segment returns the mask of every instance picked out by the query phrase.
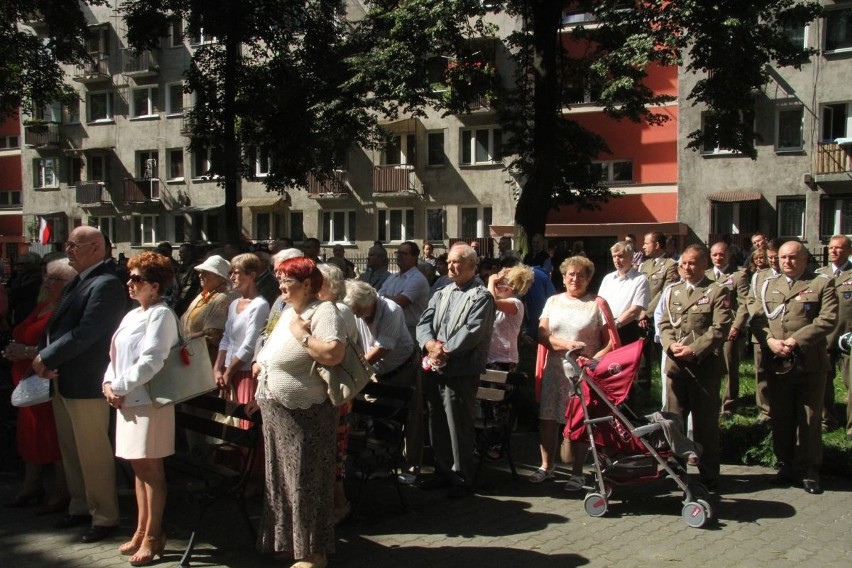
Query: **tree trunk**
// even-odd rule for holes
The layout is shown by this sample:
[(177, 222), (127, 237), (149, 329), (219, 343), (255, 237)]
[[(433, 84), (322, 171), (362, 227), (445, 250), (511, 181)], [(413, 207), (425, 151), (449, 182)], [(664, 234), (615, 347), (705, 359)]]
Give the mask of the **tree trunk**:
[(561, 106), (557, 67), (557, 50), (560, 46), (558, 32), (561, 21), (561, 3), (550, 0), (531, 0), (532, 32), (534, 51), (533, 65), (534, 87), (534, 106), (533, 147), (532, 153), (535, 157), (534, 167), (522, 190), (516, 211), (516, 220), (524, 229), (529, 240), (536, 233), (544, 234), (548, 216), (553, 204), (552, 191), (557, 174), (556, 160), (561, 158), (554, 152), (558, 129), (557, 120), (562, 120), (559, 111)]
[(223, 95), (223, 126), (224, 130), (223, 151), (223, 173), (225, 180), (225, 202), (224, 209), (226, 242), (236, 244), (241, 240), (241, 225), (237, 205), (237, 195), (240, 179), (239, 165), (240, 161), (240, 152), (236, 137), (236, 94), (237, 68), (241, 37), (240, 26), (239, 2), (228, 3), (230, 15), (230, 28), (226, 38)]

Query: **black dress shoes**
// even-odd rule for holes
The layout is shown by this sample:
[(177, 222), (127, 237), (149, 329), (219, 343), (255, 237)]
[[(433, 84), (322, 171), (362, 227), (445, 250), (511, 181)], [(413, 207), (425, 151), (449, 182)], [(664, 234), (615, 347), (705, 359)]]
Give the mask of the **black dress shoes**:
[(114, 526), (101, 526), (93, 525), (89, 530), (82, 538), (82, 542), (87, 543), (92, 543), (100, 541), (110, 536), (115, 531), (116, 527)]
[(52, 527), (59, 529), (70, 528), (78, 526), (82, 526), (90, 524), (92, 520), (90, 515), (69, 515), (64, 517), (55, 523)]
[(811, 480), (803, 480), (802, 485), (804, 489), (807, 493), (815, 495), (819, 495), (824, 492), (817, 481)]

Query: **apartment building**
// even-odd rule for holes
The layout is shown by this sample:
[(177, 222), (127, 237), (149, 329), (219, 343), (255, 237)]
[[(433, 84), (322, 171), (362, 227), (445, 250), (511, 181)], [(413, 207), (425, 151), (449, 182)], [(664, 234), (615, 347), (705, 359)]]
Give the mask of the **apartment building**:
[(10, 263), (14, 262), (20, 252), (25, 252), (26, 248), (24, 235), (25, 231), (22, 214), (22, 192), (20, 119), (17, 115), (0, 121), (0, 259), (2, 263), (0, 278), (8, 277)]
[[(693, 238), (712, 243), (725, 234), (732, 234), (734, 242), (748, 249), (752, 233), (761, 231), (771, 236), (804, 239), (812, 253), (819, 255), (832, 234), (852, 234), (852, 34), (852, 2), (826, 1), (824, 16), (806, 27), (790, 31), (790, 40), (818, 50), (817, 54), (804, 61), (801, 69), (770, 68), (771, 79), (755, 97), (756, 104), (757, 160), (752, 160), (722, 148), (704, 148), (699, 152), (686, 150), (684, 142), (679, 145), (679, 189), (678, 218), (690, 226)], [(701, 107), (684, 106), (680, 112), (679, 139), (686, 140), (687, 134), (700, 127), (706, 115)], [(689, 92), (698, 77), (683, 74), (678, 80), (681, 99)]]
[[(118, 252), (130, 254), (161, 241), (219, 244), (224, 237), (224, 191), (209, 172), (213, 156), (208, 152), (189, 153), (189, 130), (184, 111), (192, 104), (191, 96), (184, 93), (182, 79), (195, 47), (216, 38), (202, 36), (185, 40), (181, 22), (176, 19), (158, 49), (140, 53), (128, 49), (122, 18), (114, 2), (87, 10), (89, 25), (88, 47), (94, 62), (67, 70), (67, 80), (80, 94), (80, 105), (69, 108), (54, 104), (23, 118), (23, 212), (26, 223), (44, 217), (51, 223), (53, 248), (57, 248), (75, 226), (86, 224), (100, 227), (114, 242)], [(392, 246), (408, 239), (433, 241), (439, 249), (457, 238), (488, 238), (490, 224), (511, 224), (514, 216), (514, 199), (503, 166), (501, 130), (487, 100), (481, 100), (468, 115), (443, 117), (437, 112), (384, 124), (389, 139), (382, 150), (353, 149), (332, 181), (309, 180), (307, 186), (280, 194), (267, 192), (260, 181), (241, 180), (238, 203), (243, 237), (259, 242), (287, 235), (298, 242), (307, 237), (318, 237), (326, 248), (339, 242), (361, 254), (376, 240)], [(269, 171), (271, 156), (261, 150), (245, 149), (245, 155), (258, 180)], [(499, 74), (509, 61), (500, 38), (488, 43), (487, 56)], [(505, 15), (492, 15), (502, 30), (510, 31), (515, 24)], [(39, 21), (27, 22), (41, 32)]]

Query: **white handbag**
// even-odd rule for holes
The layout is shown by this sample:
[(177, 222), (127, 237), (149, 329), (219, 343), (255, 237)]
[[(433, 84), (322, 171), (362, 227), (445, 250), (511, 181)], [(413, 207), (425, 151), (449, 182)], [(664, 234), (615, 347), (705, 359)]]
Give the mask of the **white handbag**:
[(51, 400), (51, 394), (50, 390), (51, 384), (51, 380), (42, 378), (34, 374), (20, 381), (13, 391), (11, 397), (12, 405), (16, 407), (26, 407), (44, 403)]

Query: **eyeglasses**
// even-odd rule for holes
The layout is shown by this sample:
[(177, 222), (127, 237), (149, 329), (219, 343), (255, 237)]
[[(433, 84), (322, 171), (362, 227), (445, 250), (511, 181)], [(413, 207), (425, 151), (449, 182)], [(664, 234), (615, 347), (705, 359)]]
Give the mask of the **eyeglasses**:
[(140, 275), (136, 274), (130, 274), (128, 277), (128, 281), (134, 284), (139, 284), (144, 282), (148, 282), (145, 278)]
[(299, 281), (295, 279), (291, 278), (282, 278), (280, 279), (279, 280), (279, 284), (282, 285), (291, 286), (299, 283)]
[(63, 244), (66, 249), (74, 250), (84, 245), (91, 244), (95, 244), (92, 242), (82, 242), (80, 243), (72, 241), (69, 240)]

